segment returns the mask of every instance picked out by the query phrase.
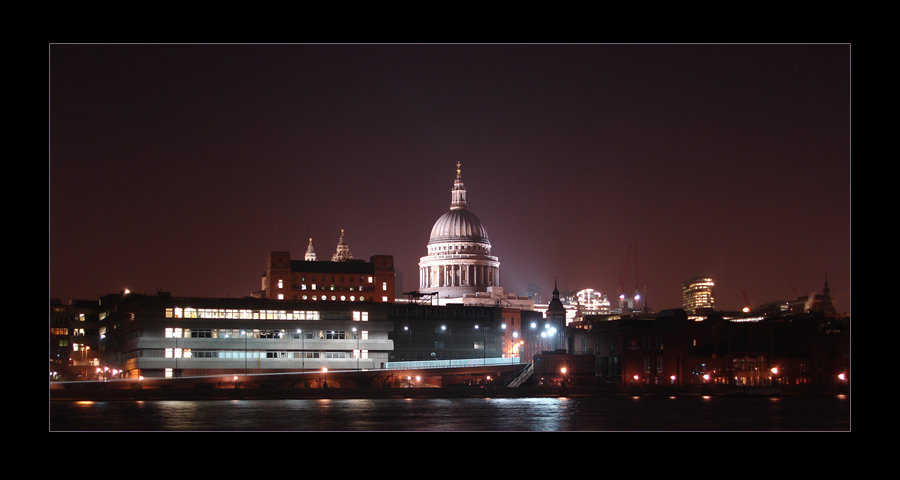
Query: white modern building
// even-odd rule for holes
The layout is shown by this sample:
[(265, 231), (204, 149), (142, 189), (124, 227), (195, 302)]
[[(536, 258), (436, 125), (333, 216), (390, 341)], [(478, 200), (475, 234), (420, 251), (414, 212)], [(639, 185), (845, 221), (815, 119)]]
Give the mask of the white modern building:
[(365, 303), (283, 301), (260, 298), (212, 298), (174, 297), (159, 291), (156, 296), (134, 294), (108, 295), (100, 300), (100, 348), (105, 361), (128, 377), (170, 377), (230, 374), (244, 374), (336, 370), (363, 370), (384, 368), (393, 349), (393, 341), (388, 337), (393, 325), (388, 319), (392, 308), (390, 303)]

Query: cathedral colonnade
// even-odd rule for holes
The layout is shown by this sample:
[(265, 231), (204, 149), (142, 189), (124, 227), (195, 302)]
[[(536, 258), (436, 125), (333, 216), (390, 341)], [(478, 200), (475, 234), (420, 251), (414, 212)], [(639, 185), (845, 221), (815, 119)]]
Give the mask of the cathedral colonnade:
[(448, 263), (420, 266), (420, 281), (419, 288), (424, 289), (446, 287), (475, 287), (480, 289), (499, 285), (499, 262), (495, 265), (483, 264), (483, 260), (455, 263)]

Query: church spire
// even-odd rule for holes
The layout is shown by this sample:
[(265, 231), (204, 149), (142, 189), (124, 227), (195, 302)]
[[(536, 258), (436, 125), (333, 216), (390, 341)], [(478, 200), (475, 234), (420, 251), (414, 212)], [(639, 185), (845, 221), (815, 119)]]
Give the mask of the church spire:
[(451, 210), (467, 209), (466, 196), (466, 191), (461, 176), (460, 162), (457, 162), (457, 174), (451, 194), (452, 194)]
[(336, 252), (333, 256), (332, 260), (336, 262), (341, 261), (346, 261), (352, 259), (352, 253), (350, 253), (349, 248), (345, 240), (345, 234), (343, 229), (341, 229), (341, 235), (337, 247)]
[(317, 257), (313, 247), (312, 238), (310, 238), (308, 248), (305, 255), (305, 261), (316, 261)]
[(551, 300), (548, 305), (547, 314), (548, 318), (554, 316), (558, 319), (565, 317), (565, 308), (561, 301), (557, 283), (557, 279), (555, 277), (554, 282), (554, 288)]

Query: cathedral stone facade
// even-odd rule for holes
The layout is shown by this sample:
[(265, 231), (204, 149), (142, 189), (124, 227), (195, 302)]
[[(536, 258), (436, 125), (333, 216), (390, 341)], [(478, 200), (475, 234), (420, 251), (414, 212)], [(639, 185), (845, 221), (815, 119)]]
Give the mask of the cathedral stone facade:
[(420, 278), (419, 289), (420, 293), (437, 293), (439, 298), (457, 298), (481, 292), (487, 292), (494, 287), (499, 287), (499, 262), (497, 257), (491, 255), (491, 245), (485, 227), (477, 216), (468, 210), (465, 187), (462, 180), (460, 166), (458, 162), (456, 176), (451, 193), (451, 202), (450, 211), (442, 215), (434, 224), (427, 247), (428, 255), (421, 258), (419, 264)]

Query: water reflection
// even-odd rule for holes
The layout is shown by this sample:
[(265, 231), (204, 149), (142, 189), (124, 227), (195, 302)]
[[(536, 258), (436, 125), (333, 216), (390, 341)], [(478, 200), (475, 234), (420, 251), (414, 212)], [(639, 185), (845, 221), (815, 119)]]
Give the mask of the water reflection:
[(637, 397), (618, 397), (423, 399), (365, 399), (188, 401), (50, 402), (50, 429), (56, 431), (223, 431), (417, 431), (430, 432), (465, 431), (638, 431), (850, 430), (849, 398), (845, 396), (819, 397), (767, 397), (745, 398), (681, 396)]

